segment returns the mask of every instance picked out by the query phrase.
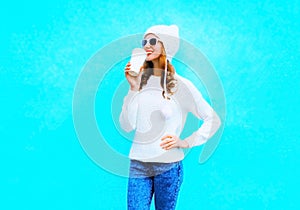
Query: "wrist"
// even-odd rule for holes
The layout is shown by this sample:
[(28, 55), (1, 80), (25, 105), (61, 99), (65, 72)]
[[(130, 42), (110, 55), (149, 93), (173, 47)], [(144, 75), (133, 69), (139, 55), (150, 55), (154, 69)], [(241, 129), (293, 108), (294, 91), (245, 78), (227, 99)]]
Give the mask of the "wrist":
[(189, 145), (187, 141), (186, 140), (182, 140), (181, 143), (181, 147), (184, 148), (189, 148)]

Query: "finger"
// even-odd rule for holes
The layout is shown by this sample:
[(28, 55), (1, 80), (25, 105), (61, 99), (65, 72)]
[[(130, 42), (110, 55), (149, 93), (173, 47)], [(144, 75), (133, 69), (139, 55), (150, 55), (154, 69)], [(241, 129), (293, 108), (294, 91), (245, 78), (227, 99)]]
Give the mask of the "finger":
[(141, 77), (143, 73), (143, 68), (141, 66), (140, 71), (138, 75), (138, 77)]
[(138, 73), (142, 73), (144, 69), (142, 65), (140, 68), (140, 72)]
[(125, 72), (125, 76), (126, 78), (131, 77), (131, 74), (130, 76), (129, 71), (125, 71), (124, 74)]
[(131, 65), (129, 62), (125, 67), (125, 69), (130, 69)]
[(166, 135), (162, 137), (161, 140), (164, 140), (168, 138), (172, 138), (172, 136), (170, 135)]
[(163, 147), (163, 148), (167, 150), (177, 147), (175, 146), (177, 145), (176, 142), (171, 142), (167, 144)]
[(166, 139), (162, 141), (160, 145), (164, 145), (172, 141), (174, 141), (174, 139)]
[(159, 145), (163, 148), (166, 148), (170, 146), (170, 145), (177, 144), (176, 141), (171, 140), (173, 141), (168, 141), (161, 144)]
[(172, 145), (168, 147), (165, 148), (165, 150), (169, 150), (174, 148), (178, 148), (177, 147), (175, 143), (174, 145)]

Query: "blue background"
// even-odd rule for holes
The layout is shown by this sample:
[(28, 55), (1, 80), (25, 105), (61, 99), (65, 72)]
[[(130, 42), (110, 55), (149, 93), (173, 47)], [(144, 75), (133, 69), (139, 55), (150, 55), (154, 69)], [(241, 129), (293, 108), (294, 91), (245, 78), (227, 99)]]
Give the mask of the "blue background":
[(157, 24), (177, 24), (180, 29), (180, 36), (191, 43), (205, 54), (214, 66), (222, 82), (225, 91), (227, 115), (222, 139), (214, 155), (203, 166), (198, 163), (201, 147), (194, 148), (184, 161), (185, 167), (185, 177), (178, 203), (178, 209), (300, 209), (298, 188), (300, 187), (299, 130), (300, 47), (300, 5), (299, 1), (196, 1), (142, 1), (130, 2), (124, 1), (73, 1), (13, 1), (2, 3), (0, 9), (1, 30), (0, 35), (0, 153), (1, 166), (0, 181), (0, 209), (125, 209), (127, 179), (106, 172), (91, 161), (82, 149), (76, 135), (72, 118), (72, 103), (73, 91), (78, 77), (84, 65), (91, 56), (102, 47), (121, 37), (144, 32), (149, 26)]

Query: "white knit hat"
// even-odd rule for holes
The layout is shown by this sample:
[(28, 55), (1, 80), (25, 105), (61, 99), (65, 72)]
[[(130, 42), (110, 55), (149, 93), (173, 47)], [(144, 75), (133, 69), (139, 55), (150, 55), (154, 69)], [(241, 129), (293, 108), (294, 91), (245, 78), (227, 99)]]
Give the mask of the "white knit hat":
[(175, 25), (169, 25), (171, 26), (163, 25), (156, 25), (151, 27), (145, 32), (144, 37), (144, 39), (146, 35), (151, 33), (152, 34), (156, 35), (163, 43), (167, 55), (167, 59), (170, 61), (171, 61), (174, 55), (175, 55), (179, 48), (179, 30), (177, 26)]

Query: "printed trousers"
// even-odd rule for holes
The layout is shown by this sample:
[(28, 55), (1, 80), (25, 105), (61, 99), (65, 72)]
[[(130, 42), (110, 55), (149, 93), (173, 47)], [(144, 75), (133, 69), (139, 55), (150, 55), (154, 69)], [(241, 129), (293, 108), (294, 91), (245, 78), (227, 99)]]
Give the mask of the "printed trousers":
[(128, 184), (127, 201), (128, 206), (128, 210), (149, 210), (151, 205), (152, 198), (154, 195), (155, 209), (158, 210), (171, 210), (175, 209), (177, 201), (178, 195), (183, 179), (183, 169), (181, 161), (173, 163), (163, 163), (143, 162), (135, 160), (131, 160)]

